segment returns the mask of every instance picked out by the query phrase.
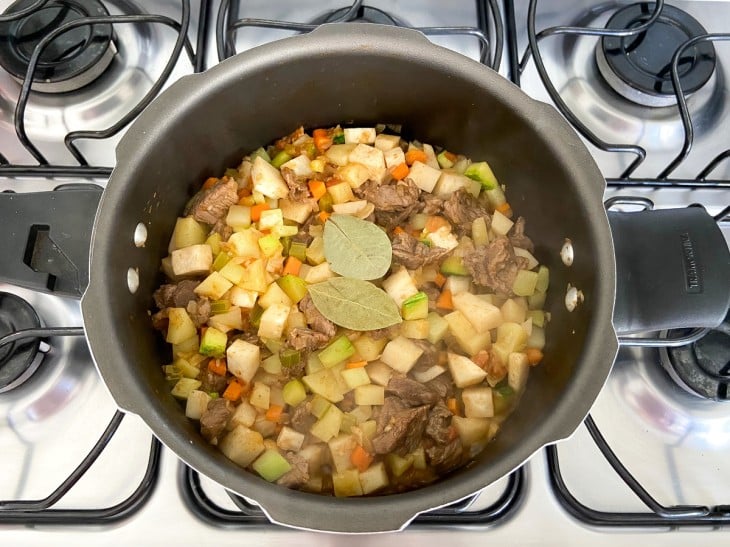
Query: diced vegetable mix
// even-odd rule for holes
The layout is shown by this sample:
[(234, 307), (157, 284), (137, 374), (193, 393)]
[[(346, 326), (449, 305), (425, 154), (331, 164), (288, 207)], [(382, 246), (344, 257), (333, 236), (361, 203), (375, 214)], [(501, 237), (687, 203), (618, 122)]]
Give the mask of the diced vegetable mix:
[[(173, 396), (184, 402), (187, 417), (199, 422), (201, 434), (234, 462), (271, 482), (316, 493), (353, 496), (398, 492), (426, 484), (473, 458), (496, 434), (523, 394), (531, 367), (541, 363), (549, 314), (543, 310), (549, 282), (549, 270), (537, 261), (522, 218), (515, 218), (504, 191), (488, 163), (385, 132), (393, 127), (301, 129), (253, 152), (219, 178), (208, 178), (176, 223), (162, 268), (169, 281), (156, 292), (153, 322), (171, 345), (172, 361), (162, 367)], [(372, 284), (379, 298), (364, 301), (346, 278), (329, 286), (340, 270)], [(386, 232), (390, 245), (369, 241), (359, 223), (374, 223)], [(391, 263), (383, 278), (373, 279), (368, 274), (385, 255)], [(336, 223), (323, 230), (332, 215), (348, 215), (362, 220)], [(335, 324), (344, 309), (349, 329)], [(337, 226), (337, 247), (332, 245), (332, 226)]]

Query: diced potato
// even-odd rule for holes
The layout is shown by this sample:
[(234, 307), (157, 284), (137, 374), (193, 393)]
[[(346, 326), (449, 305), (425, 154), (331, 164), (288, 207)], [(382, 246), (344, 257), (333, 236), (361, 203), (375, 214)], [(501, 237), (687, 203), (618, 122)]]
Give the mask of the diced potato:
[(336, 497), (342, 497), (359, 496), (363, 494), (362, 488), (359, 479), (359, 473), (357, 469), (351, 469), (341, 473), (334, 473), (332, 476), (334, 491)]
[(360, 163), (351, 162), (339, 169), (338, 173), (341, 179), (349, 184), (353, 188), (357, 188), (369, 179), (369, 169)]
[(414, 459), (413, 455), (406, 455), (404, 458), (394, 453), (386, 454), (386, 461), (393, 477), (400, 477), (404, 473), (412, 466)]
[(456, 248), (459, 243), (455, 234), (451, 233), (451, 227), (443, 226), (426, 235), (427, 239), (436, 247), (450, 250)]
[(427, 317), (429, 325), (428, 341), (434, 344), (438, 343), (446, 334), (449, 328), (448, 322), (436, 312), (430, 312)]
[(511, 352), (518, 352), (523, 350), (526, 346), (527, 336), (521, 324), (509, 322), (505, 322), (498, 327), (497, 334), (497, 341)]
[(435, 169), (441, 169), (437, 159), (433, 146), (424, 142), (423, 146), (423, 150), (426, 155), (426, 165)]
[(259, 258), (260, 254), (260, 249), (258, 245), (258, 240), (263, 234), (257, 230), (250, 228), (232, 234), (228, 240), (227, 245), (229, 250), (235, 255), (244, 258)]
[(207, 273), (211, 268), (213, 261), (212, 251), (210, 246), (205, 244), (198, 244), (174, 250), (171, 255), (172, 267), (175, 276), (197, 275)]
[(488, 245), (489, 241), (489, 235), (488, 228), (486, 222), (485, 217), (478, 217), (472, 221), (472, 237), (473, 241), (476, 246), (484, 246)]
[(418, 292), (416, 285), (408, 272), (404, 267), (400, 267), (398, 270), (382, 282), (382, 288), (395, 302), (400, 309), (404, 300)]
[(266, 338), (277, 339), (281, 337), (290, 311), (290, 305), (278, 303), (273, 303), (262, 313), (259, 324), (258, 335), (261, 338)]
[(457, 310), (443, 317), (448, 324), (449, 328), (449, 332), (456, 340), (462, 349), (470, 355), (474, 355), (481, 350), (489, 348), (491, 344), (491, 336), (489, 330), (479, 334), (463, 313)]
[(310, 202), (306, 201), (295, 201), (284, 198), (279, 200), (279, 208), (281, 209), (283, 218), (289, 220), (296, 222), (300, 224), (304, 223), (312, 212), (312, 206)]
[(342, 434), (329, 440), (328, 442), (331, 458), (337, 473), (341, 473), (354, 467), (351, 461), (351, 457), (352, 453), (357, 446), (357, 442), (355, 436), (350, 434)]
[[(454, 295), (471, 291), (471, 277), (467, 276), (453, 275), (449, 275), (446, 280), (444, 285), (444, 289), (448, 289)], [(481, 297), (486, 295), (478, 295)]]
[(400, 325), (400, 334), (405, 337), (411, 339), (427, 339), (429, 334), (429, 329), (430, 325), (428, 319), (418, 319), (412, 320), (403, 321)]
[(403, 151), (399, 146), (384, 152), (384, 159), (386, 164), (386, 168), (390, 169), (399, 165), (406, 163), (405, 155)]
[(488, 418), (476, 418), (452, 416), (452, 424), (456, 429), (464, 446), (469, 446), (489, 440), (491, 420)]
[(337, 372), (328, 368), (324, 368), (311, 374), (305, 375), (302, 379), (304, 383), (312, 392), (317, 394), (332, 402), (339, 402), (345, 397), (335, 376)]
[(355, 200), (355, 196), (352, 192), (352, 186), (347, 182), (343, 182), (341, 183), (335, 184), (329, 187), (328, 190), (334, 204), (339, 204), (344, 203)]
[(521, 323), (525, 321), (526, 317), (526, 309), (515, 300), (510, 298), (504, 302), (501, 308), (502, 319), (507, 322)]
[(248, 401), (242, 400), (238, 406), (237, 406), (229, 420), (230, 430), (238, 426), (252, 427), (256, 420), (257, 414), (257, 410)]
[(348, 144), (336, 144), (327, 149), (324, 156), (332, 163), (339, 166), (343, 166), (347, 164), (349, 160), (350, 153), (354, 150), (357, 145), (352, 143)]
[(263, 415), (259, 414), (252, 428), (255, 431), (261, 434), (264, 438), (264, 444), (271, 448), (275, 447), (275, 442), (271, 437), (275, 436), (277, 425), (276, 423), (266, 419)]
[(464, 412), (466, 417), (471, 418), (486, 418), (493, 417), (494, 413), (494, 409), (492, 395), (492, 389), (488, 386), (472, 386), (464, 389), (462, 393), (462, 401), (464, 405)]
[(350, 153), (348, 158), (350, 162), (360, 163), (368, 169), (370, 176), (373, 180), (380, 181), (385, 173), (386, 169), (383, 153), (381, 150), (365, 144), (358, 144)]
[(179, 280), (179, 277), (175, 275), (172, 266), (172, 261), (171, 256), (167, 256), (161, 259), (161, 270), (164, 275), (169, 279), (175, 281)]
[(265, 210), (261, 212), (259, 221), (258, 222), (259, 229), (264, 230), (272, 230), (275, 226), (279, 226), (283, 224), (283, 214), (281, 208), (275, 208), (273, 209)]
[(284, 332), (287, 336), (294, 328), (307, 328), (306, 318), (304, 314), (300, 311), (296, 305), (292, 305), (290, 309), (289, 315), (286, 323)]
[(541, 292), (537, 291), (531, 296), (527, 297), (529, 310), (540, 310), (544, 308), (546, 299), (546, 294)]
[(187, 400), (185, 414), (189, 419), (199, 420), (204, 411), (207, 409), (207, 405), (211, 398), (206, 392), (199, 390), (194, 390), (189, 393)]
[(178, 344), (197, 335), (197, 330), (192, 320), (188, 314), (185, 308), (168, 308), (168, 318), (169, 322), (166, 341), (172, 344)]
[(227, 312), (211, 316), (207, 323), (211, 327), (215, 328), (225, 333), (231, 330), (244, 330), (244, 325), (240, 307), (232, 306)]
[(172, 344), (172, 350), (173, 356), (177, 356), (181, 354), (194, 352), (198, 352), (199, 348), (199, 337), (197, 334), (177, 344)]
[(257, 300), (260, 306), (265, 309), (269, 308), (272, 304), (279, 304), (291, 307), (293, 303), (289, 297), (281, 288), (278, 283), (271, 283), (265, 293)]
[(359, 479), (363, 494), (366, 495), (388, 486), (389, 481), (384, 462), (380, 462), (372, 465), (366, 470), (359, 473)]
[(462, 388), (481, 383), (486, 377), (486, 372), (470, 359), (464, 356), (449, 352), (447, 355), (449, 370), (456, 386)]
[(218, 446), (223, 454), (235, 463), (242, 467), (250, 465), (265, 449), (263, 438), (261, 434), (240, 424), (227, 434), (220, 442)]
[(438, 181), (433, 189), (433, 193), (439, 197), (446, 199), (450, 197), (453, 193), (461, 188), (465, 188), (470, 193), (477, 197), (481, 188), (480, 183), (456, 172), (443, 170), (440, 174)]
[(519, 247), (514, 246), (515, 255), (526, 258), (528, 260), (528, 264), (526, 268), (527, 270), (531, 270), (535, 268), (539, 263), (537, 259), (528, 251)]
[(393, 369), (381, 361), (375, 361), (368, 364), (365, 368), (371, 381), (381, 386), (387, 386), (393, 373)]
[(499, 308), (485, 301), (472, 293), (464, 292), (465, 293), (453, 294), (453, 300), (454, 308), (462, 313), (479, 333), (483, 333), (499, 326), (503, 321), (502, 314)]
[(173, 397), (184, 400), (188, 398), (191, 393), (196, 390), (202, 385), (201, 381), (195, 379), (183, 377), (179, 379), (172, 389), (171, 393)]
[(495, 210), (493, 214), (492, 219), (491, 228), (493, 232), (499, 235), (506, 235), (510, 230), (515, 222), (512, 221), (498, 210)]
[(283, 426), (277, 438), (277, 446), (283, 450), (290, 451), (299, 451), (301, 448), (305, 438), (305, 435), (287, 426)]
[(306, 258), (309, 264), (314, 265), (322, 264), (325, 260), (323, 236), (319, 235), (318, 236), (314, 236), (312, 241), (309, 245), (306, 250)]
[(384, 388), (385, 387), (373, 384), (358, 386), (354, 390), (355, 402), (359, 405), (384, 405)]
[(310, 433), (324, 442), (327, 442), (339, 433), (343, 418), (343, 414), (341, 410), (334, 405), (330, 405), (322, 416), (311, 426)]
[[(310, 163), (310, 159), (305, 153), (288, 161), (281, 165), (281, 169), (285, 168), (290, 169), (299, 177), (310, 177), (313, 173)], [(282, 195), (277, 197), (283, 197)]]
[(258, 345), (252, 344), (243, 340), (239, 339), (229, 345), (226, 351), (227, 365), (230, 372), (246, 384), (248, 384), (257, 372), (260, 364), (260, 349)]
[(346, 369), (341, 372), (342, 377), (350, 390), (360, 386), (370, 384), (370, 378), (364, 367), (357, 367), (359, 368)]
[(194, 290), (195, 293), (209, 298), (213, 300), (218, 300), (234, 285), (219, 273), (214, 271), (205, 278)]
[(254, 307), (258, 298), (259, 294), (258, 292), (244, 289), (240, 287), (235, 286), (231, 288), (229, 295), (232, 305), (250, 309)]
[(363, 334), (352, 342), (355, 347), (357, 352), (363, 360), (369, 361), (373, 361), (380, 356), (384, 347), (387, 342), (387, 338), (375, 339), (367, 334)]
[(521, 352), (514, 352), (509, 354), (507, 363), (508, 375), (507, 373), (508, 385), (516, 392), (521, 392), (525, 385), (526, 384), (529, 372), (529, 363), (526, 354)]
[(413, 373), (414, 379), (422, 383), (425, 383), (435, 378), (444, 373), (447, 369), (440, 365), (434, 365), (423, 371), (417, 371)]
[(376, 132), (375, 128), (345, 128), (343, 131), (346, 144), (352, 143), (357, 144), (363, 143), (366, 144), (373, 144), (376, 140)]
[(438, 168), (434, 168), (419, 161), (416, 161), (411, 165), (408, 177), (422, 190), (426, 192), (432, 192), (434, 189), (442, 174)]
[(274, 198), (284, 198), (288, 196), (289, 190), (279, 170), (259, 156), (254, 159), (251, 175), (253, 182), (253, 189), (267, 197)]
[(533, 325), (532, 331), (526, 343), (526, 346), (531, 348), (540, 349), (540, 350), (544, 349), (545, 343), (545, 333), (544, 329)]
[(179, 217), (176, 222), (168, 248), (168, 252), (172, 253), (174, 250), (195, 245), (201, 244), (206, 241), (207, 233), (207, 229), (205, 228), (192, 217)]
[(374, 146), (384, 152), (397, 148), (400, 149), (400, 136), (396, 135), (392, 135), (386, 134), (381, 133), (376, 136), (374, 142)]
[(402, 336), (398, 337), (387, 343), (381, 356), (381, 361), (395, 370), (406, 375), (424, 352), (421, 348), (410, 340)]
[(226, 217), (226, 224), (230, 226), (235, 230), (242, 230), (250, 227), (251, 223), (251, 206), (239, 205), (234, 204), (230, 207)]
[(372, 212), (371, 207), (372, 207), (374, 211), (374, 206), (366, 200), (358, 200), (345, 203), (333, 204), (332, 208), (334, 213), (355, 216), (362, 219), (368, 216)]
[(369, 420), (372, 416), (372, 407), (369, 405), (358, 405), (353, 410), (349, 412), (349, 415), (353, 416), (357, 424), (360, 424), (364, 422)]
[(255, 407), (266, 411), (270, 405), (270, 387), (262, 382), (255, 382), (250, 394), (249, 399), (250, 404)]
[(219, 271), (220, 275), (225, 278), (233, 284), (241, 283), (244, 278), (246, 274), (245, 268), (240, 264), (233, 261), (228, 261)]
[(421, 446), (409, 454), (414, 458), (413, 463), (413, 467), (416, 469), (426, 469), (427, 465), (426, 456), (425, 451), (422, 446)]

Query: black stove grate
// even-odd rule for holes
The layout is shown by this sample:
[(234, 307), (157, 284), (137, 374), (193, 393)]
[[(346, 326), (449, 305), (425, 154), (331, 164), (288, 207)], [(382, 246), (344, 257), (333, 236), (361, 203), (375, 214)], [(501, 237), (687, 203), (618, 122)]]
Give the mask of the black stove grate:
[(684, 132), (683, 146), (677, 156), (653, 178), (631, 176), (647, 157), (647, 150), (640, 146), (628, 143), (610, 143), (599, 138), (567, 105), (552, 81), (542, 57), (540, 45), (544, 39), (555, 36), (592, 36), (598, 38), (636, 36), (649, 27), (660, 17), (664, 8), (664, 0), (657, 0), (649, 16), (642, 25), (624, 29), (571, 26), (557, 26), (536, 30), (536, 13), (538, 0), (530, 0), (527, 20), (528, 46), (520, 59), (518, 50), (515, 15), (515, 0), (505, 0), (508, 55), (512, 69), (511, 80), (519, 86), (521, 76), (529, 62), (533, 61), (544, 86), (555, 106), (577, 131), (597, 149), (606, 152), (633, 155), (634, 159), (618, 178), (607, 178), (608, 186), (643, 187), (680, 187), (696, 189), (703, 188), (730, 188), (730, 180), (710, 178), (718, 166), (730, 157), (730, 149), (724, 150), (703, 167), (693, 179), (671, 178), (672, 173), (684, 162), (692, 147), (694, 139), (694, 128), (687, 104), (687, 94), (682, 90), (678, 67), (683, 53), (690, 48), (703, 44), (718, 44), (730, 41), (730, 33), (720, 33), (699, 35), (687, 41), (675, 51), (671, 66), (671, 77)]
[[(422, 527), (441, 526), (479, 527), (492, 526), (503, 523), (513, 516), (521, 505), (526, 492), (526, 481), (524, 468), (519, 468), (509, 476), (507, 484), (498, 499), (488, 507), (478, 510), (466, 510), (474, 498), (468, 499), (446, 507), (421, 514), (409, 524), (409, 529)], [(213, 501), (205, 492), (198, 473), (182, 463), (179, 465), (178, 486), (187, 508), (198, 518), (209, 525), (227, 528), (243, 528), (253, 526), (264, 526), (275, 527), (258, 507), (249, 503), (239, 496), (229, 494), (237, 507), (237, 511), (222, 507)]]

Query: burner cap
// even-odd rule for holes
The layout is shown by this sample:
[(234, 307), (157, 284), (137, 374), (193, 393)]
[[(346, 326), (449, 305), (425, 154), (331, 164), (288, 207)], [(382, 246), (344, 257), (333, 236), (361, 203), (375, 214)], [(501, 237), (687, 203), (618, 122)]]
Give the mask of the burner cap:
[[(676, 51), (688, 40), (708, 33), (700, 23), (685, 12), (665, 4), (658, 18), (644, 33), (627, 37), (602, 37), (596, 49), (596, 58), (599, 71), (610, 86), (617, 92), (629, 100), (647, 106), (669, 106), (677, 103), (671, 78), (671, 62)], [(715, 68), (715, 49), (711, 42), (704, 41), (685, 51), (677, 67), (683, 91), (687, 96), (699, 89), (709, 80)], [(617, 29), (631, 29), (644, 24), (651, 16), (655, 8), (653, 3), (636, 3), (618, 10), (608, 21), (606, 28)]]
[[(58, 93), (73, 91), (87, 85), (101, 75), (111, 62), (116, 52), (112, 39), (112, 26), (108, 24), (96, 24), (91, 26), (85, 25), (68, 30), (55, 38), (45, 49), (38, 62), (31, 87), (35, 91)], [(99, 0), (51, 0), (24, 17), (0, 24), (0, 65), (20, 82), (24, 80), (30, 59), (37, 44), (52, 31), (64, 24), (87, 16), (109, 16), (108, 11)], [(37, 0), (17, 0), (3, 14), (9, 15), (26, 9), (34, 4)]]
[(707, 334), (699, 340), (692, 344), (676, 348), (667, 348), (667, 359), (670, 375), (686, 390), (701, 397), (716, 401), (730, 401), (730, 396), (728, 388), (730, 384), (730, 313), (721, 325)]
[[(11, 343), (0, 347), (0, 393), (18, 385), (23, 376), (27, 375), (39, 348), (40, 339), (34, 338)], [(33, 307), (25, 300), (11, 293), (0, 292), (0, 338), (22, 329), (35, 328), (40, 327), (40, 321)]]
[[(361, 6), (354, 16), (347, 20), (347, 22), (372, 23), (389, 25), (402, 26), (400, 22), (392, 16), (385, 12), (377, 8), (369, 6)], [(346, 14), (350, 8), (346, 7), (332, 11), (314, 20), (313, 24), (321, 24), (334, 22)]]

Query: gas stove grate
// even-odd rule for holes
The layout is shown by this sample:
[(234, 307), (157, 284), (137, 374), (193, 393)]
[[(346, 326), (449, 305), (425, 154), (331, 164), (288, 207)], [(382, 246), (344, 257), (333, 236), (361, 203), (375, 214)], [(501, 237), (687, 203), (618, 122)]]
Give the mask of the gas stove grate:
[[(478, 27), (458, 26), (414, 27), (425, 35), (456, 36), (472, 36), (480, 41), (480, 61), (495, 70), (499, 70), (503, 47), (504, 33), (502, 20), (496, 0), (476, 0)], [(220, 61), (235, 54), (235, 37), (238, 30), (248, 27), (268, 28), (300, 32), (308, 32), (313, 30), (320, 24), (263, 19), (245, 18), (233, 20), (231, 14), (238, 13), (239, 1), (222, 0), (217, 17), (216, 30), (218, 56)], [(347, 9), (341, 10), (343, 13), (331, 21), (332, 23), (352, 21), (362, 15), (363, 10), (369, 8), (363, 5), (363, 0), (354, 0)], [(490, 41), (489, 21), (494, 26), (494, 39)], [(382, 12), (376, 10), (395, 24), (401, 24)]]
[(634, 159), (618, 178), (606, 178), (608, 186), (659, 187), (680, 187), (693, 189), (718, 188), (730, 188), (730, 180), (709, 178), (718, 166), (730, 157), (730, 148), (718, 154), (703, 167), (694, 178), (670, 178), (672, 173), (685, 161), (692, 147), (695, 137), (693, 124), (687, 105), (687, 95), (681, 87), (678, 65), (682, 54), (689, 48), (700, 44), (730, 42), (730, 33), (719, 33), (699, 35), (685, 42), (675, 51), (671, 65), (671, 78), (684, 132), (684, 141), (679, 154), (653, 178), (631, 176), (647, 157), (647, 149), (634, 144), (607, 142), (596, 135), (571, 109), (563, 99), (552, 80), (544, 62), (540, 47), (544, 39), (555, 36), (625, 37), (637, 35), (655, 23), (664, 9), (664, 0), (657, 0), (648, 18), (642, 25), (631, 28), (614, 29), (574, 26), (554, 26), (538, 31), (536, 27), (536, 13), (538, 0), (530, 0), (527, 21), (527, 31), (529, 43), (521, 59), (518, 52), (514, 0), (506, 0), (505, 7), (508, 48), (508, 55), (512, 69), (511, 80), (519, 86), (521, 76), (532, 58), (544, 86), (554, 104), (561, 113), (582, 136), (598, 149), (604, 152), (633, 155)]
[[(466, 510), (473, 498), (446, 507), (421, 514), (409, 525), (409, 529), (442, 525), (450, 525), (483, 527), (500, 524), (512, 517), (520, 506), (526, 493), (524, 468), (519, 468), (510, 475), (503, 492), (493, 504), (480, 510)], [(271, 523), (258, 507), (249, 503), (242, 498), (231, 494), (232, 499), (239, 510), (226, 509), (215, 503), (205, 492), (202, 486), (199, 474), (184, 464), (179, 464), (178, 485), (185, 503), (189, 510), (200, 519), (209, 525), (226, 528), (243, 528), (249, 526), (278, 526)]]

